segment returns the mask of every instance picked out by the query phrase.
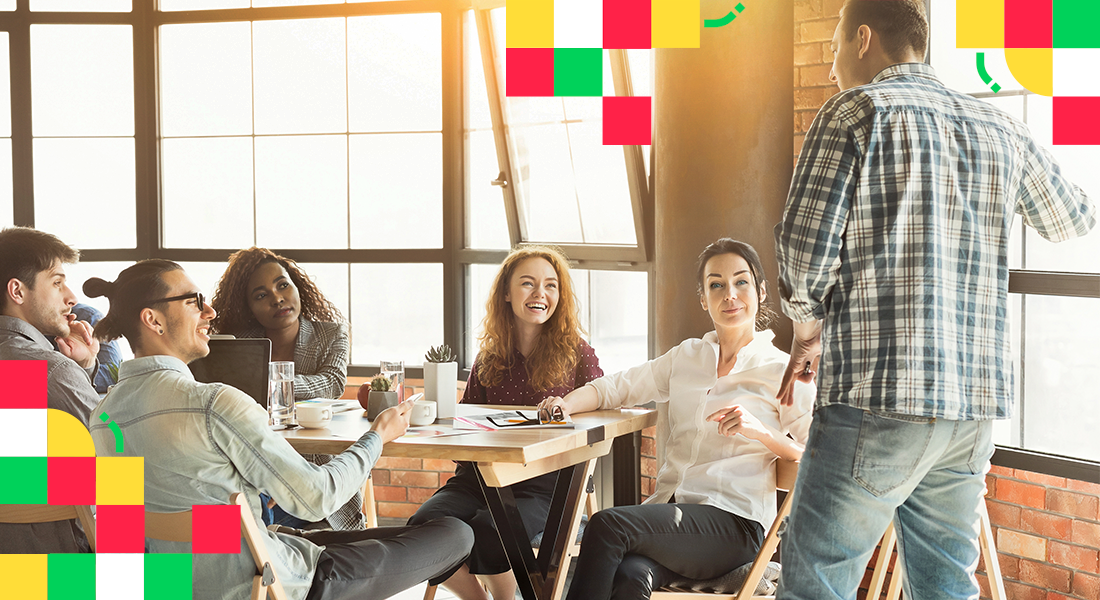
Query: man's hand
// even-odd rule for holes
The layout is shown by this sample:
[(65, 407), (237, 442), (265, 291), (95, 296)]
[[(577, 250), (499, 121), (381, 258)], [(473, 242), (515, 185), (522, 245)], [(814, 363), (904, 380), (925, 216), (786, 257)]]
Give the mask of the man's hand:
[(776, 397), (783, 406), (793, 406), (794, 398), (793, 390), (795, 380), (809, 383), (813, 381), (819, 364), (821, 353), (821, 320), (798, 323), (794, 323), (794, 336), (788, 365), (784, 373), (783, 379)]
[(68, 317), (70, 331), (68, 337), (55, 337), (59, 351), (65, 356), (77, 362), (82, 368), (87, 369), (95, 365), (96, 357), (100, 348), (100, 344), (93, 334), (93, 328), (88, 322), (76, 320), (76, 316), (70, 313)]
[(415, 403), (411, 402), (403, 402), (395, 406), (384, 410), (376, 417), (372, 424), (371, 430), (376, 432), (382, 437), (383, 443), (387, 443), (405, 434), (410, 422), (411, 411)]

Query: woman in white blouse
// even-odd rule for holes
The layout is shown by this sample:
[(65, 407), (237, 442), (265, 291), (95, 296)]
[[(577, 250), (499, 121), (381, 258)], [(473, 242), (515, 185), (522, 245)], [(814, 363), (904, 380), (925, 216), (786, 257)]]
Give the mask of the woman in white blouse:
[(797, 461), (801, 456), (810, 422), (814, 393), (813, 385), (796, 384), (794, 406), (781, 406), (776, 397), (789, 356), (772, 345), (773, 333), (765, 328), (774, 313), (762, 303), (767, 298), (764, 273), (757, 253), (748, 245), (725, 237), (708, 246), (699, 257), (697, 282), (702, 306), (713, 320), (715, 330), (698, 339), (688, 339), (659, 358), (622, 372), (594, 380), (562, 398), (550, 397), (541, 406), (559, 405), (567, 414), (631, 406), (657, 401), (659, 414), (657, 435), (666, 452), (658, 473), (655, 492), (642, 505), (612, 508), (596, 513), (587, 526), (568, 600), (648, 599), (652, 591), (683, 577), (703, 580), (719, 577), (753, 560), (776, 513), (774, 463), (776, 456)]

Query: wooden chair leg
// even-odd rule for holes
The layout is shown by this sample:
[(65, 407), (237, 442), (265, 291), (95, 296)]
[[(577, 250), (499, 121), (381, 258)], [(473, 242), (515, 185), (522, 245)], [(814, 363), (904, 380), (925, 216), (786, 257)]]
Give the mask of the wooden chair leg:
[(1006, 600), (1007, 598), (999, 564), (999, 559), (988, 513), (984, 498), (980, 505), (980, 546), (989, 582), (992, 600)]
[(888, 568), (891, 562), (896, 541), (896, 533), (892, 520), (881, 540), (878, 554), (872, 574), (872, 578), (869, 585), (867, 596), (868, 599), (878, 599), (880, 597), (887, 574)]
[(366, 524), (367, 528), (373, 528), (378, 526), (378, 520), (376, 508), (376, 502), (372, 480), (369, 475), (363, 486), (363, 502), (362, 511), (365, 517)]
[(437, 586), (428, 585), (425, 590), (425, 593), (422, 600), (434, 600), (437, 590)]

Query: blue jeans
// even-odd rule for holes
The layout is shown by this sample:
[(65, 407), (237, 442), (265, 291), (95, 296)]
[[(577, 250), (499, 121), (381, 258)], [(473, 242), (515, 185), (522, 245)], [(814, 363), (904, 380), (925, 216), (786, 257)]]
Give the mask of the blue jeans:
[(956, 421), (868, 411), (832, 404), (816, 411), (801, 463), (788, 527), (782, 541), (783, 571), (777, 595), (778, 600), (854, 600), (871, 555), (891, 519), (895, 519), (900, 563), (905, 573), (902, 588), (907, 598), (978, 599), (979, 589), (974, 575), (979, 557), (979, 502), (983, 500), (984, 480), (993, 451), (991, 421)]

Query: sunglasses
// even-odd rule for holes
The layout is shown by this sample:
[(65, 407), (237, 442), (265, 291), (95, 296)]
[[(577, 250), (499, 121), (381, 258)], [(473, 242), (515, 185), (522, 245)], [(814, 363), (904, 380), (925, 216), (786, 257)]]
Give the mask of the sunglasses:
[(173, 301), (195, 299), (197, 302), (198, 311), (203, 312), (205, 308), (205, 296), (200, 292), (191, 292), (191, 293), (170, 297), (160, 299), (149, 302), (149, 305)]

